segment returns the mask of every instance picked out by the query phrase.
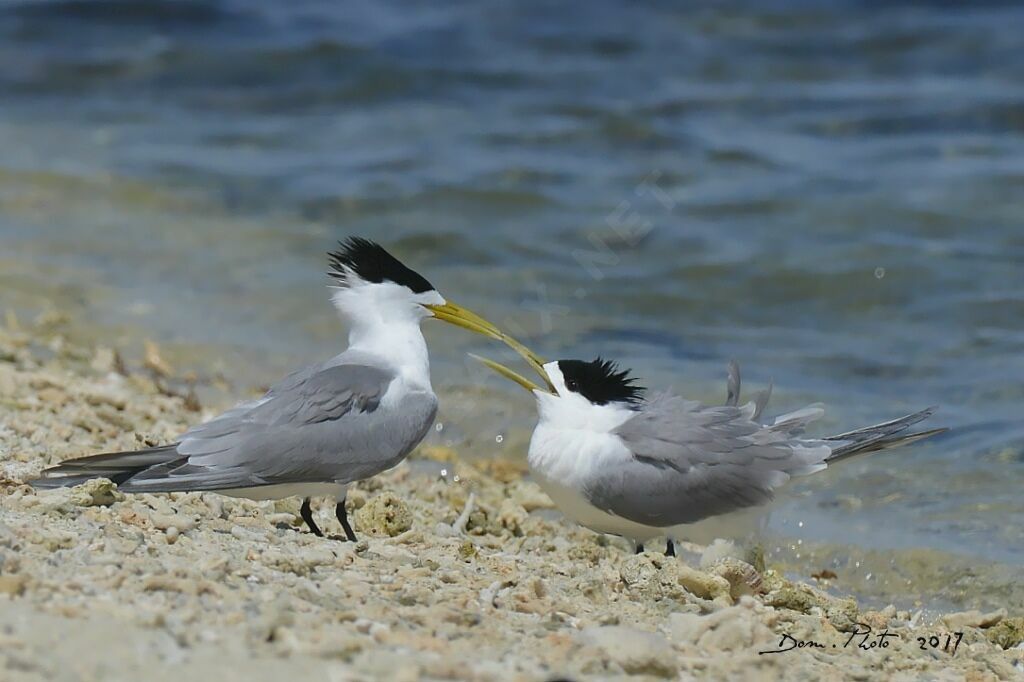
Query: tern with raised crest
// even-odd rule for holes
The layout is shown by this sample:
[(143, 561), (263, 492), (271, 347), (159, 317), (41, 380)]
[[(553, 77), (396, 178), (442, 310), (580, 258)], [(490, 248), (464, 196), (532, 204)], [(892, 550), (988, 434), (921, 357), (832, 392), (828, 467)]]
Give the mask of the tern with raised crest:
[[(297, 496), (303, 498), (300, 515), (313, 534), (323, 535), (313, 518), (310, 497), (327, 496), (336, 499), (336, 515), (349, 542), (357, 539), (347, 519), (345, 504), (347, 485), (380, 473), (398, 464), (420, 443), (434, 422), (438, 401), (431, 385), (428, 350), (420, 326), (423, 320), (433, 317), (518, 347), (516, 343), (486, 320), (444, 298), (425, 278), (402, 263), (377, 243), (361, 238), (349, 238), (329, 255), (333, 285), (332, 303), (349, 328), (348, 349), (333, 358), (295, 372), (273, 386), (259, 399), (245, 402), (185, 432), (173, 443), (135, 451), (100, 454), (66, 461), (44, 471), (31, 484), (39, 489), (72, 486), (100, 476), (111, 480), (125, 493), (209, 491), (232, 496), (263, 500)], [(528, 358), (529, 350), (518, 348)]]
[(637, 552), (643, 551), (644, 543), (656, 537), (667, 537), (667, 554), (674, 555), (673, 539), (685, 538), (699, 521), (748, 514), (769, 503), (789, 479), (819, 472), (839, 461), (861, 454), (909, 444), (943, 432), (943, 428), (911, 433), (911, 427), (933, 415), (933, 407), (891, 421), (829, 437), (805, 437), (805, 428), (825, 412), (818, 404), (767, 421), (762, 419), (770, 391), (743, 405), (739, 405), (740, 372), (734, 362), (730, 367), (727, 404), (713, 407), (666, 392), (649, 395), (630, 373), (609, 361), (562, 360), (545, 363), (532, 351), (527, 358), (534, 368), (541, 363), (545, 389), (506, 366), (485, 358), (473, 357), (535, 395), (539, 418), (529, 445), (528, 460), (531, 473), (560, 510), (572, 520), (592, 530), (633, 540)]

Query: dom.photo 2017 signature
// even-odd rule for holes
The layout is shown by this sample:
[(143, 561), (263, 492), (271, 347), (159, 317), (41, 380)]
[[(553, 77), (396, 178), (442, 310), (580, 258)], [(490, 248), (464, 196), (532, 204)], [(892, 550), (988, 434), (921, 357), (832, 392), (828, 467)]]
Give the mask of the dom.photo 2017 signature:
[[(827, 644), (811, 639), (799, 639), (787, 634), (782, 634), (777, 648), (758, 652), (761, 655), (781, 654), (804, 649), (854, 649), (862, 651), (870, 651), (876, 649), (889, 649), (892, 643), (902, 641), (899, 634), (891, 632), (887, 629), (877, 633), (873, 632), (871, 627), (862, 623), (857, 623), (844, 641)], [(922, 650), (935, 649), (945, 651), (954, 657), (964, 636), (963, 631), (941, 635), (935, 635), (914, 638)]]

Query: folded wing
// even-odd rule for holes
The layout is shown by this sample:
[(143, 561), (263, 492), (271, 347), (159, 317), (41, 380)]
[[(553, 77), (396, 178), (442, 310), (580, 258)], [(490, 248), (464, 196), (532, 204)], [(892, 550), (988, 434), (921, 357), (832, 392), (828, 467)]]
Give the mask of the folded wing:
[(296, 482), (350, 482), (378, 473), (400, 461), (420, 441), (436, 410), (436, 401), (431, 395), (411, 395), (401, 407), (399, 418), (386, 419), (379, 405), (395, 376), (390, 370), (362, 364), (337, 364), (330, 366), (315, 366), (292, 374), (267, 392), (261, 399), (240, 405), (186, 432), (176, 444), (134, 452), (103, 454), (67, 462), (45, 471), (35, 484), (41, 487), (68, 486), (99, 475), (112, 478), (127, 492), (159, 492), (227, 489)]
[(591, 503), (601, 509), (641, 524), (663, 527), (695, 522), (704, 518), (762, 504), (772, 500), (773, 491), (794, 476), (809, 474), (824, 469), (831, 450), (823, 441), (800, 438), (807, 424), (824, 414), (816, 405), (779, 418), (769, 426), (754, 421), (761, 407), (757, 402), (741, 406), (706, 406), (669, 394), (655, 395), (639, 412), (615, 431), (632, 454), (631, 459), (596, 473), (584, 492)]

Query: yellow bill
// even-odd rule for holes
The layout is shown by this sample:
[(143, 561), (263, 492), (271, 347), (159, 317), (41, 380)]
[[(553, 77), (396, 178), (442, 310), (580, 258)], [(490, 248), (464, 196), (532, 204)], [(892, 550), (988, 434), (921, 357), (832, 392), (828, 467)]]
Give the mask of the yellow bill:
[(425, 306), (433, 313), (435, 318), (491, 338), (501, 341), (517, 352), (542, 378), (552, 392), (554, 388), (550, 383), (543, 369), (544, 360), (526, 346), (502, 331), (495, 325), (469, 310), (451, 302), (447, 302), (442, 305), (429, 305)]
[(470, 353), (469, 355), (476, 360), (505, 378), (515, 382), (529, 392), (532, 393), (537, 390), (544, 390), (538, 385), (508, 367), (490, 359)]

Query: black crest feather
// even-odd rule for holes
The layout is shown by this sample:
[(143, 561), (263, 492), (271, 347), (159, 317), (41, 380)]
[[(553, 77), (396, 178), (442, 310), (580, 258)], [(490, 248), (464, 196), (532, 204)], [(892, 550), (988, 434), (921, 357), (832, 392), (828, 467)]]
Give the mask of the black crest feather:
[(566, 388), (583, 396), (596, 405), (604, 405), (610, 402), (621, 402), (636, 404), (642, 401), (645, 388), (635, 383), (636, 379), (630, 376), (630, 370), (619, 370), (617, 363), (598, 358), (590, 362), (578, 360), (560, 360), (558, 364), (566, 384)]
[(343, 286), (351, 286), (350, 278), (353, 273), (367, 282), (374, 283), (392, 282), (406, 287), (418, 294), (434, 290), (433, 285), (419, 274), (406, 266), (376, 242), (358, 237), (351, 237), (339, 243), (339, 248), (328, 254), (331, 270), (329, 274)]

